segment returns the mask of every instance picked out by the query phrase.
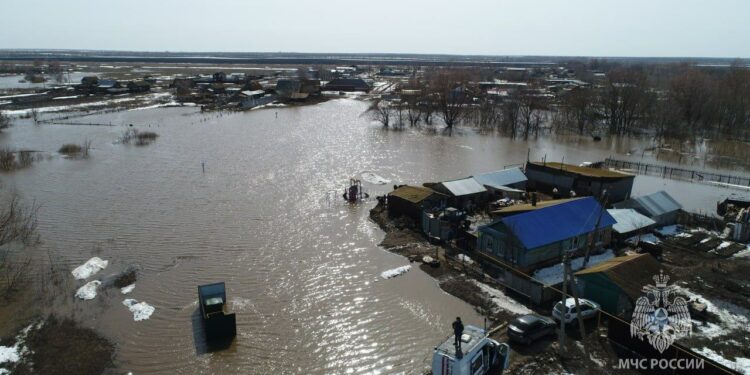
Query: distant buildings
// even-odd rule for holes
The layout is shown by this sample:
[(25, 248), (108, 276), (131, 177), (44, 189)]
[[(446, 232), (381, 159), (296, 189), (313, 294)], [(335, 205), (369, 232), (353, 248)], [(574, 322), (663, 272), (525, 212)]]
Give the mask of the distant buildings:
[(358, 91), (369, 92), (371, 88), (363, 79), (359, 78), (335, 78), (327, 83), (323, 88), (324, 91), (336, 91), (353, 92)]

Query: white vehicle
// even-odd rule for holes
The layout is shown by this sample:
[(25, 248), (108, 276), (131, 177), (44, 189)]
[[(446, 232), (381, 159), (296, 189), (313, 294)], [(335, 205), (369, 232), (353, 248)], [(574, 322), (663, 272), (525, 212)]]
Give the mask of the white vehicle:
[[(561, 302), (557, 302), (553, 309), (552, 314), (553, 318), (558, 321), (562, 320), (567, 324), (575, 321), (578, 317), (574, 298), (567, 298), (565, 301), (565, 307), (564, 309)], [(600, 307), (599, 303), (582, 298), (578, 298), (581, 311), (581, 318), (584, 320), (595, 317)]]
[(432, 363), (432, 375), (481, 375), (486, 374), (497, 366), (502, 366), (502, 369), (507, 369), (509, 364), (510, 352), (509, 346), (486, 337), (484, 330), (474, 326), (466, 325), (461, 338), (461, 351), (454, 346), (455, 335), (451, 335), (439, 346), (435, 348)]

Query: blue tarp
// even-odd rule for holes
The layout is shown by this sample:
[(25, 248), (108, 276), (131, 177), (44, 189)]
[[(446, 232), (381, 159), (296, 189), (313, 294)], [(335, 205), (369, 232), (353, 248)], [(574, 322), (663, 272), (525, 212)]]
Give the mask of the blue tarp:
[[(595, 226), (601, 210), (600, 204), (592, 197), (587, 197), (525, 213), (511, 216), (501, 219), (504, 224), (516, 236), (526, 249), (531, 249), (592, 232)], [(617, 222), (605, 210), (602, 214), (599, 226), (600, 229), (612, 226)]]

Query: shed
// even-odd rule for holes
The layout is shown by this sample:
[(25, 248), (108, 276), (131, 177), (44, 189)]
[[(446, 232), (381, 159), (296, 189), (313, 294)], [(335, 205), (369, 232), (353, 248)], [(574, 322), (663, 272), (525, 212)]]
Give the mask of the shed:
[(388, 195), (388, 211), (390, 216), (407, 216), (412, 218), (416, 221), (419, 221), (423, 210), (435, 207), (442, 201), (446, 200), (448, 197), (431, 189), (424, 187), (404, 185), (398, 188)]
[(500, 192), (511, 188), (521, 190), (525, 190), (526, 187), (527, 177), (519, 167), (514, 167), (496, 171), (484, 173), (474, 176), (474, 179), (483, 185), (491, 191), (496, 191)]
[(449, 202), (452, 205), (461, 208), (469, 208), (478, 203), (486, 200), (487, 190), (484, 186), (471, 177), (467, 178), (442, 182), (436, 184), (432, 186), (432, 189), (439, 192), (447, 195), (450, 197)]
[(636, 299), (643, 295), (642, 288), (649, 284), (653, 284), (653, 277), (661, 273), (661, 264), (649, 253), (628, 255), (611, 259), (597, 265), (575, 273), (578, 285), (582, 292), (582, 297), (595, 301), (600, 304), (605, 312), (621, 316), (625, 315), (632, 311)]
[(609, 203), (623, 201), (630, 197), (635, 176), (614, 170), (579, 166), (553, 162), (527, 162), (525, 172), (528, 179), (528, 183), (531, 187), (544, 192), (551, 193), (556, 187), (561, 198), (571, 196), (571, 191), (575, 192), (579, 197), (588, 195), (599, 196), (606, 190)]
[(664, 191), (658, 191), (658, 192), (643, 196), (635, 197), (624, 202), (615, 205), (616, 208), (632, 208), (644, 215), (649, 217), (655, 221), (657, 226), (664, 226), (676, 223), (679, 212), (683, 207), (677, 201)]

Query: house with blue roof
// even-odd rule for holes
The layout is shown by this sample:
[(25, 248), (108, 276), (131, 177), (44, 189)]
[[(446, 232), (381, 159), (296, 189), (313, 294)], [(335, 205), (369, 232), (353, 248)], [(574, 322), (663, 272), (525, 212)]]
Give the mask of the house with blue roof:
[(477, 250), (508, 265), (528, 272), (543, 267), (560, 262), (566, 251), (581, 255), (593, 239), (596, 252), (610, 243), (611, 231), (616, 221), (592, 196), (570, 200), (559, 204), (542, 207), (536, 210), (501, 218), (489, 224), (478, 228)]

